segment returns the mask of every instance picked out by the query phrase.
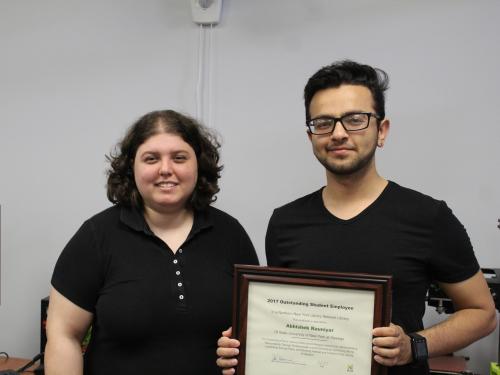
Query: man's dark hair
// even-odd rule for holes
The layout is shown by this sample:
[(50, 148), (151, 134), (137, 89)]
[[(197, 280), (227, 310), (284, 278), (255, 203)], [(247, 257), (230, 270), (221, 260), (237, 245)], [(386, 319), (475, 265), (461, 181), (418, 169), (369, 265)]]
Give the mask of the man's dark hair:
[(388, 87), (389, 79), (387, 73), (380, 69), (365, 65), (349, 60), (342, 60), (331, 64), (322, 68), (309, 78), (304, 90), (304, 96), (306, 117), (306, 121), (311, 121), (309, 107), (313, 97), (318, 91), (330, 88), (336, 88), (344, 84), (365, 86), (371, 91), (374, 103), (374, 108), (378, 116), (382, 119), (385, 117), (385, 92)]
[(110, 167), (107, 172), (108, 177), (107, 184), (107, 197), (113, 203), (143, 209), (143, 200), (136, 186), (133, 171), (134, 158), (140, 145), (156, 134), (167, 133), (178, 135), (193, 148), (196, 155), (198, 167), (198, 176), (197, 183), (188, 204), (191, 209), (202, 210), (217, 199), (215, 195), (219, 190), (218, 183), (222, 166), (218, 165), (220, 144), (215, 135), (207, 128), (199, 124), (196, 120), (172, 110), (153, 111), (145, 115), (129, 128), (122, 141), (116, 146), (115, 151), (105, 158), (110, 162)]

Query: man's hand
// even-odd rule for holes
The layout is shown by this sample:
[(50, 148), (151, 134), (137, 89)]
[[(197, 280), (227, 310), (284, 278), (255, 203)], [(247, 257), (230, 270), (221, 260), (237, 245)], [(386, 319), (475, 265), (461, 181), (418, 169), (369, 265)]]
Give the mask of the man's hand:
[(219, 357), (216, 362), (218, 366), (222, 368), (222, 375), (231, 375), (235, 373), (234, 367), (236, 367), (238, 363), (237, 359), (235, 358), (239, 353), (239, 349), (240, 343), (238, 340), (230, 338), (232, 333), (232, 329), (231, 327), (227, 330), (222, 332), (222, 336), (218, 339), (218, 347), (216, 352), (218, 357)]
[(411, 342), (409, 337), (408, 337), (400, 326), (391, 323), (389, 327), (378, 327), (373, 330), (373, 352), (375, 353), (374, 360), (379, 363), (385, 366), (395, 366), (407, 364), (412, 361)]

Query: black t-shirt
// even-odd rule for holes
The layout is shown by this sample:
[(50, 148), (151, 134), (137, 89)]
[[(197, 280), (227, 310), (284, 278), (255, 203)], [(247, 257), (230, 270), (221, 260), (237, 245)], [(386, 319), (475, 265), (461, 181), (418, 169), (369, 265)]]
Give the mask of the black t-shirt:
[[(323, 204), (321, 189), (275, 210), (270, 220), (266, 237), (266, 253), (269, 266), (325, 270), (340, 272), (354, 272), (393, 275), (393, 301), (392, 322), (403, 327), (406, 332), (413, 332), (423, 329), (422, 319), (425, 311), (425, 296), (430, 282), (434, 280), (450, 283), (463, 281), (473, 276), (480, 269), (465, 229), (444, 202), (389, 182), (382, 194), (360, 214), (349, 220), (341, 220), (330, 213)], [(410, 369), (414, 365), (390, 368), (389, 374), (426, 374), (428, 369)]]
[(55, 267), (52, 283), (55, 289), (75, 304), (94, 314), (92, 337), (84, 359), (84, 373), (94, 375), (107, 374), (221, 374), (216, 365), (216, 345), (222, 331), (231, 325), (233, 264), (258, 264), (258, 259), (249, 237), (237, 220), (217, 209), (210, 207), (205, 211), (195, 213), (193, 227), (186, 241), (175, 254), (151, 232), (141, 213), (119, 206), (114, 206), (87, 220), (65, 247)]

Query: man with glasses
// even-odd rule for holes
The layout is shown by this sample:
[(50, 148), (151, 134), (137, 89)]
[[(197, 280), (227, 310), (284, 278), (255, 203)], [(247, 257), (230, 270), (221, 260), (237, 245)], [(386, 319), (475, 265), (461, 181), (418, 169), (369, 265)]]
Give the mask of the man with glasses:
[[(275, 210), (270, 220), (266, 237), (266, 253), (268, 266), (393, 275), (393, 305), (391, 326), (373, 329), (373, 343), (374, 361), (390, 367), (389, 374), (428, 374), (427, 357), (451, 353), (492, 332), (496, 326), (496, 316), (494, 304), (485, 280), (481, 272), (465, 229), (444, 202), (401, 186), (380, 176), (377, 171), (375, 160), (376, 149), (383, 146), (388, 134), (390, 123), (385, 114), (384, 93), (388, 86), (388, 77), (382, 70), (350, 61), (342, 61), (322, 68), (309, 79), (304, 91), (307, 133), (316, 157), (325, 168), (327, 182), (326, 186)], [(436, 280), (444, 291), (453, 301), (456, 312), (444, 321), (432, 327), (424, 328), (422, 321), (425, 310), (426, 291), (431, 280)], [(228, 337), (231, 331), (226, 331), (219, 341), (218, 362), (226, 375), (234, 372), (238, 341)]]

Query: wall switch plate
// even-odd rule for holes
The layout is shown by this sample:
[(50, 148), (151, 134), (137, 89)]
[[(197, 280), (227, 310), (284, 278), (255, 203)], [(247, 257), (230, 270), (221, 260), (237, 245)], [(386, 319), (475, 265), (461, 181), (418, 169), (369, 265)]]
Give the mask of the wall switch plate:
[(202, 25), (215, 25), (219, 23), (221, 15), (222, 5), (222, 0), (190, 0), (191, 7), (193, 20), (196, 23)]

